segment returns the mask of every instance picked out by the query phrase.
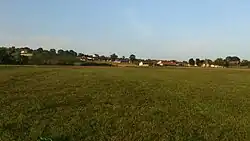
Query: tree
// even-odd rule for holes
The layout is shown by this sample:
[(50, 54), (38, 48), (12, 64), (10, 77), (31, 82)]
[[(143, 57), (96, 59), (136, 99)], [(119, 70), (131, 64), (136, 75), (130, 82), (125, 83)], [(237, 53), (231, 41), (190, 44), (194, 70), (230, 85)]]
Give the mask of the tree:
[(94, 54), (94, 59), (96, 60), (100, 60), (100, 55), (98, 54)]
[(196, 64), (197, 66), (201, 66), (201, 62), (199, 58), (196, 59)]
[(2, 47), (0, 49), (0, 64), (4, 64), (4, 57), (6, 54), (6, 48)]
[(39, 48), (36, 50), (38, 53), (42, 53), (43, 52), (43, 48)]
[(193, 66), (195, 65), (195, 62), (193, 58), (192, 58), (190, 59), (189, 60), (189, 64)]
[(76, 56), (81, 57), (85, 55), (82, 53), (78, 53), (78, 55)]
[(133, 54), (131, 54), (130, 57), (129, 57), (131, 62), (134, 62), (136, 60), (136, 56)]
[(210, 59), (207, 59), (205, 60), (206, 64), (212, 65), (213, 63), (214, 62)]
[(77, 54), (74, 50), (70, 50), (69, 53), (71, 55), (76, 57), (77, 55)]
[(64, 50), (60, 49), (59, 51), (58, 49), (58, 53), (59, 55), (63, 55), (64, 54)]
[(231, 61), (239, 61), (240, 63), (240, 58), (236, 56), (227, 56), (226, 59), (226, 61), (230, 62)]
[(242, 60), (240, 64), (240, 66), (249, 66), (250, 64), (250, 62), (247, 60)]
[(217, 58), (214, 62), (214, 64), (220, 66), (224, 66), (225, 65), (225, 61), (221, 58)]
[(184, 64), (188, 64), (188, 62), (186, 61), (181, 62)]
[(15, 52), (14, 54), (13, 52), (13, 57), (17, 65), (18, 64), (22, 64), (22, 57), (20, 53), (21, 52)]
[(20, 64), (23, 64), (24, 65), (29, 63), (29, 59), (28, 56), (21, 56), (21, 60)]
[(224, 67), (228, 67), (227, 68), (231, 65), (229, 65), (229, 62), (226, 58), (224, 61), (225, 62)]
[(11, 59), (12, 61), (10, 54), (8, 52), (7, 48), (2, 47), (1, 49), (0, 47), (0, 64), (11, 64)]
[(98, 54), (94, 54), (95, 57), (98, 58), (101, 56)]
[(114, 53), (115, 54), (110, 55), (111, 60), (114, 61), (119, 57)]
[(200, 60), (201, 65), (204, 64), (205, 64), (205, 60)]
[(230, 59), (232, 59), (232, 61), (236, 61), (240, 62), (240, 58), (236, 56), (234, 56)]
[(102, 55), (99, 57), (101, 61), (107, 61), (107, 57), (106, 57), (103, 55)]
[(236, 56), (227, 56), (226, 59), (225, 59), (229, 67), (230, 66), (235, 66), (240, 64), (240, 58)]
[(57, 54), (56, 53), (56, 50), (54, 49), (50, 49), (50, 53), (53, 55)]

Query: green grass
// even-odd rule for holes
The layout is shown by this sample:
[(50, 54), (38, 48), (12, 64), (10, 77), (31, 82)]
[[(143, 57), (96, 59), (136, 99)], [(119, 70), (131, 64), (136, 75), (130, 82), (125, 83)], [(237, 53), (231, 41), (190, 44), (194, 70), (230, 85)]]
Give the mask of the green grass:
[(228, 141), (229, 140), (250, 140), (249, 134), (250, 130), (249, 124), (250, 120), (250, 71), (244, 70), (218, 69), (208, 69), (142, 68), (84, 68), (80, 69), (39, 67), (7, 67), (1, 66), (0, 71), (0, 141), (7, 141), (11, 140), (20, 141), (38, 140), (41, 137), (51, 138), (53, 141), (104, 140), (122, 141), (143, 140), (181, 140), (198, 141), (207, 140), (211, 141), (222, 140)]

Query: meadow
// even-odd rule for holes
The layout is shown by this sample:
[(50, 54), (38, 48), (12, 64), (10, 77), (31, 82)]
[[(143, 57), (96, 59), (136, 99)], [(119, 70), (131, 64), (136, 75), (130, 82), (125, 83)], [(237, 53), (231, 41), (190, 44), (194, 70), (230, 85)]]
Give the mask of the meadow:
[(42, 140), (65, 141), (76, 141), (83, 140), (96, 141), (100, 140), (123, 141), (143, 140), (148, 141), (156, 140), (177, 141), (211, 141), (222, 140), (227, 141), (232, 140), (237, 141), (250, 140), (250, 111), (250, 71), (246, 70), (220, 69), (214, 69), (164, 68), (131, 68), (101, 67), (97, 68), (43, 67), (30, 67), (0, 66), (0, 141), (33, 141)]

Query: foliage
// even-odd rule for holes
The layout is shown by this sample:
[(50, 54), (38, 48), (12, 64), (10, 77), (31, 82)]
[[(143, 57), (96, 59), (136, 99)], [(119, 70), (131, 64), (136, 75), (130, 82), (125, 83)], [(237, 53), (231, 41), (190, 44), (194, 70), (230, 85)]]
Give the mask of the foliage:
[(133, 54), (131, 54), (129, 58), (131, 62), (137, 61), (136, 60), (136, 56)]
[(115, 53), (110, 56), (110, 57), (112, 61), (114, 61), (119, 58), (118, 57)]
[(236, 56), (227, 56), (226, 59), (226, 61), (230, 62), (231, 61), (239, 61), (240, 63), (240, 58)]
[(205, 64), (205, 60), (200, 60), (201, 65), (202, 64)]
[[(7, 48), (3, 47), (1, 48), (0, 49), (0, 64), (7, 64), (26, 65), (30, 64), (37, 65), (73, 65), (75, 61), (79, 60), (77, 59), (76, 58), (77, 54), (75, 51), (71, 50), (67, 51), (69, 50), (63, 51), (65, 50), (58, 50), (58, 52), (57, 54), (55, 49), (45, 50), (43, 48), (39, 48), (35, 50), (33, 50), (27, 47), (21, 48), (17, 48), (13, 47)], [(31, 56), (26, 56), (26, 54), (31, 54)]]
[[(99, 62), (104, 61), (102, 62), (113, 61), (119, 61), (123, 63), (127, 63), (131, 62), (134, 64), (139, 64), (140, 61), (146, 62), (152, 66), (154, 66), (158, 60), (144, 59), (138, 59), (137, 60), (136, 55), (132, 54), (127, 58), (123, 55), (120, 59), (115, 53), (109, 56), (109, 57), (102, 55), (97, 54), (91, 55), (84, 54), (82, 53), (78, 53), (73, 50), (67, 50), (59, 49), (58, 51), (55, 49), (51, 49), (47, 50), (42, 48), (34, 49), (33, 49), (26, 47), (17, 48), (15, 47), (0, 47), (0, 64), (23, 65), (73, 65), (80, 60), (85, 61), (95, 61)], [(224, 59), (220, 58), (216, 59), (213, 63), (213, 61), (209, 59), (202, 60), (198, 58), (195, 60), (192, 58), (188, 60), (189, 64), (193, 66), (196, 64), (200, 66), (203, 64), (207, 64), (211, 65), (212, 64), (216, 65), (229, 67), (232, 66), (249, 66), (245, 59), (241, 64), (241, 61), (239, 57), (235, 56), (228, 56)], [(182, 65), (183, 66), (187, 66), (182, 62), (177, 63)], [(91, 66), (95, 63), (90, 63)], [(178, 62), (179, 61), (174, 60), (176, 62)], [(169, 61), (173, 61), (173, 60), (169, 60)]]
[(250, 66), (250, 62), (247, 60), (242, 60), (240, 64), (242, 66)]
[(224, 59), (220, 58), (217, 58), (214, 62), (215, 65), (224, 66), (225, 64), (225, 63)]
[(210, 59), (206, 59), (205, 62), (207, 62), (207, 64), (212, 65), (213, 63), (214, 62)]
[(225, 60), (230, 66), (236, 66), (240, 64), (240, 58), (236, 56), (227, 56)]
[(202, 65), (200, 59), (198, 57), (195, 62), (196, 62), (197, 66), (201, 66)]
[(189, 60), (189, 64), (193, 66), (195, 65), (195, 62), (193, 58), (192, 58), (190, 59)]

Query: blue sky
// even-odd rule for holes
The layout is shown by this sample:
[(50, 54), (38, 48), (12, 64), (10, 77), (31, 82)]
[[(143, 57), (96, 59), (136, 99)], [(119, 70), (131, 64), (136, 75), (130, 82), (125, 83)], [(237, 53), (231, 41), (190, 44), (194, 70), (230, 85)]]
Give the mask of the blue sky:
[(236, 55), (246, 59), (250, 59), (250, 0), (0, 0), (0, 45), (28, 46), (32, 48), (42, 47), (46, 49), (52, 48), (59, 49), (73, 49), (78, 52), (89, 53), (96, 53), (108, 55), (112, 53), (116, 53), (121, 56), (123, 55), (128, 56), (132, 53), (139, 57), (145, 58), (172, 59), (186, 60), (191, 57), (208, 58), (214, 59), (218, 57), (225, 57), (228, 55)]

